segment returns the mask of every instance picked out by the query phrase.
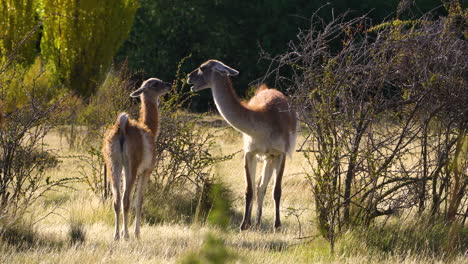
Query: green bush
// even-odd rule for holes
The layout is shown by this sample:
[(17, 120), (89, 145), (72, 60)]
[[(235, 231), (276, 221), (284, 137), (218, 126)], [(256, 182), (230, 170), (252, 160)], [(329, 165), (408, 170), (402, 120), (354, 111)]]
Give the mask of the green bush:
[(55, 103), (58, 99), (63, 97), (67, 92), (63, 86), (55, 84), (51, 73), (45, 70), (42, 59), (37, 56), (32, 65), (28, 66), (12, 63), (0, 76), (0, 82), (2, 97), (3, 108), (5, 112), (11, 112), (17, 107), (22, 107), (26, 105), (32, 96), (34, 96), (36, 102), (45, 105)]
[(216, 226), (224, 230), (228, 227), (231, 217), (233, 214), (233, 197), (232, 193), (224, 184), (220, 183), (215, 183), (210, 186), (210, 193), (206, 203), (210, 205), (208, 214), (207, 219), (209, 224)]
[(0, 218), (5, 217), (13, 218), (13, 222), (21, 217), (38, 199), (51, 190), (68, 186), (74, 179), (65, 177), (59, 178), (51, 178), (50, 171), (58, 165), (59, 161), (54, 151), (46, 147), (43, 141), (48, 132), (56, 126), (56, 118), (63, 109), (60, 101), (51, 103), (46, 96), (40, 96), (33, 87), (30, 93), (25, 94), (24, 102), (21, 106), (15, 105), (5, 111), (5, 116), (0, 134), (0, 159), (1, 163), (0, 184)]
[[(189, 253), (178, 262), (185, 264), (192, 263), (230, 263), (235, 261), (238, 256), (226, 247), (222, 234), (209, 233), (205, 235), (205, 240), (202, 246), (199, 250)], [(230, 218), (232, 202), (230, 198), (231, 194), (223, 184), (217, 183), (209, 185), (209, 194), (209, 198), (207, 203), (211, 203), (210, 211), (207, 219), (209, 224), (219, 227), (224, 232), (228, 226)]]
[(137, 118), (138, 111), (140, 106), (135, 101), (131, 100), (130, 94), (137, 84), (132, 79), (135, 75), (129, 71), (125, 62), (121, 65), (113, 68), (108, 71), (105, 79), (101, 85), (97, 89), (96, 93), (90, 97), (84, 109), (79, 112), (77, 123), (90, 127), (93, 130), (105, 127), (114, 123), (119, 113), (124, 111), (130, 114), (133, 118)]
[(205, 236), (205, 240), (201, 248), (197, 251), (189, 253), (180, 260), (179, 263), (184, 264), (191, 264), (206, 263), (213, 264), (232, 263), (236, 260), (236, 255), (226, 248), (225, 244), (223, 239), (217, 238), (214, 234), (209, 234)]

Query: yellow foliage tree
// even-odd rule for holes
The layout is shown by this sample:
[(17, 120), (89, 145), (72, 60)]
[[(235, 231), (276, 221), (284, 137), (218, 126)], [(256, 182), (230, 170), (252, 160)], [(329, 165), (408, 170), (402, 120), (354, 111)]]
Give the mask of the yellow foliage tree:
[(9, 58), (14, 59), (10, 56), (14, 56), (16, 61), (27, 64), (33, 63), (36, 53), (35, 44), (38, 37), (38, 33), (37, 29), (38, 23), (38, 17), (36, 11), (36, 0), (0, 0), (0, 62), (7, 60)]
[(43, 13), (44, 23), (41, 44), (41, 52), (48, 63), (49, 70), (55, 73), (59, 80), (73, 90), (84, 96), (88, 96), (93, 93), (111, 64), (113, 57), (128, 34), (132, 26), (136, 10), (139, 6), (139, 0), (83, 0), (79, 1), (73, 0), (43, 0)]

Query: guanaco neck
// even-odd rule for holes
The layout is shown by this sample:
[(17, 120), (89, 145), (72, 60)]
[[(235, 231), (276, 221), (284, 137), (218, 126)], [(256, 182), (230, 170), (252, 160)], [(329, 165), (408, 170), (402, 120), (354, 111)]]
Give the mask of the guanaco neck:
[(156, 136), (158, 132), (159, 128), (159, 117), (158, 102), (158, 98), (155, 99), (154, 97), (145, 96), (145, 94), (141, 94), (141, 106), (140, 111), (139, 122), (145, 125), (150, 129), (153, 136)]
[(259, 132), (257, 129), (258, 124), (255, 123), (255, 112), (248, 108), (242, 103), (232, 87), (230, 77), (222, 75), (218, 75), (213, 78), (213, 84), (212, 91), (215, 103), (220, 113), (229, 124), (237, 130), (248, 135), (252, 135)]

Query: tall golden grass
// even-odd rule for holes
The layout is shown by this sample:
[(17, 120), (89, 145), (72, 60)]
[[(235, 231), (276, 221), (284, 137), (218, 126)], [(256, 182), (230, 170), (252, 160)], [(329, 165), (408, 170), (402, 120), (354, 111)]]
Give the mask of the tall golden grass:
[[(315, 226), (312, 193), (303, 172), (308, 169), (308, 163), (301, 153), (294, 153), (292, 159), (288, 160), (283, 181), (283, 194), (282, 209), (283, 229), (275, 234), (272, 229), (274, 206), (271, 195), (264, 201), (264, 224), (260, 229), (239, 233), (238, 228), (241, 219), (232, 219), (226, 231), (207, 225), (195, 225), (183, 223), (170, 223), (151, 225), (143, 223), (141, 233), (141, 240), (137, 240), (133, 237), (128, 241), (115, 242), (112, 238), (113, 230), (113, 215), (110, 202), (101, 200), (85, 188), (84, 184), (74, 184), (73, 189), (49, 193), (25, 216), (24, 224), (17, 227), (17, 236), (23, 232), (30, 232), (33, 242), (20, 246), (15, 242), (0, 240), (0, 263), (180, 263), (189, 253), (200, 252), (208, 233), (223, 239), (227, 249), (235, 255), (233, 262), (242, 263), (446, 263), (466, 263), (467, 253), (458, 253), (449, 258), (429, 252), (400, 251), (390, 254), (372, 248), (364, 243), (357, 234), (347, 233), (338, 243), (336, 252), (332, 255), (325, 240), (319, 236)], [(244, 185), (242, 156), (240, 152), (230, 160), (215, 165), (213, 171), (216, 178), (227, 185), (233, 194), (235, 211), (240, 215), (243, 207)], [(66, 174), (71, 177), (79, 175), (80, 161), (69, 157), (82, 154), (80, 150), (67, 148), (66, 144), (61, 143), (58, 131), (47, 135), (47, 146), (56, 150), (64, 157), (60, 166), (52, 172), (52, 177)], [(217, 144), (210, 150), (216, 154), (229, 154), (242, 149), (241, 135), (230, 128), (210, 128), (217, 137)], [(78, 228), (78, 238), (80, 243), (72, 242), (71, 227)], [(302, 214), (297, 217), (286, 213), (292, 210), (302, 210)], [(304, 137), (299, 137), (298, 144), (302, 143)], [(258, 168), (257, 175), (258, 180), (261, 168)], [(301, 231), (303, 237), (298, 237)], [(267, 192), (271, 193), (271, 186)]]

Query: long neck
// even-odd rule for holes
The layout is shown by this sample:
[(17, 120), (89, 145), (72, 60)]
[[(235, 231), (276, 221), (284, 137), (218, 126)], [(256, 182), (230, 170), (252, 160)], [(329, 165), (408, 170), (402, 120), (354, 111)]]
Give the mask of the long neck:
[(140, 111), (139, 122), (145, 124), (151, 131), (154, 136), (156, 136), (158, 132), (159, 128), (159, 116), (158, 103), (158, 99), (148, 97), (143, 94), (142, 96), (141, 94), (141, 106)]
[(227, 76), (217, 76), (214, 80), (212, 91), (215, 103), (220, 113), (227, 122), (233, 127), (241, 132), (248, 134), (254, 133), (255, 128), (255, 124), (252, 123), (254, 112), (241, 103), (241, 102), (234, 90), (230, 78)]

